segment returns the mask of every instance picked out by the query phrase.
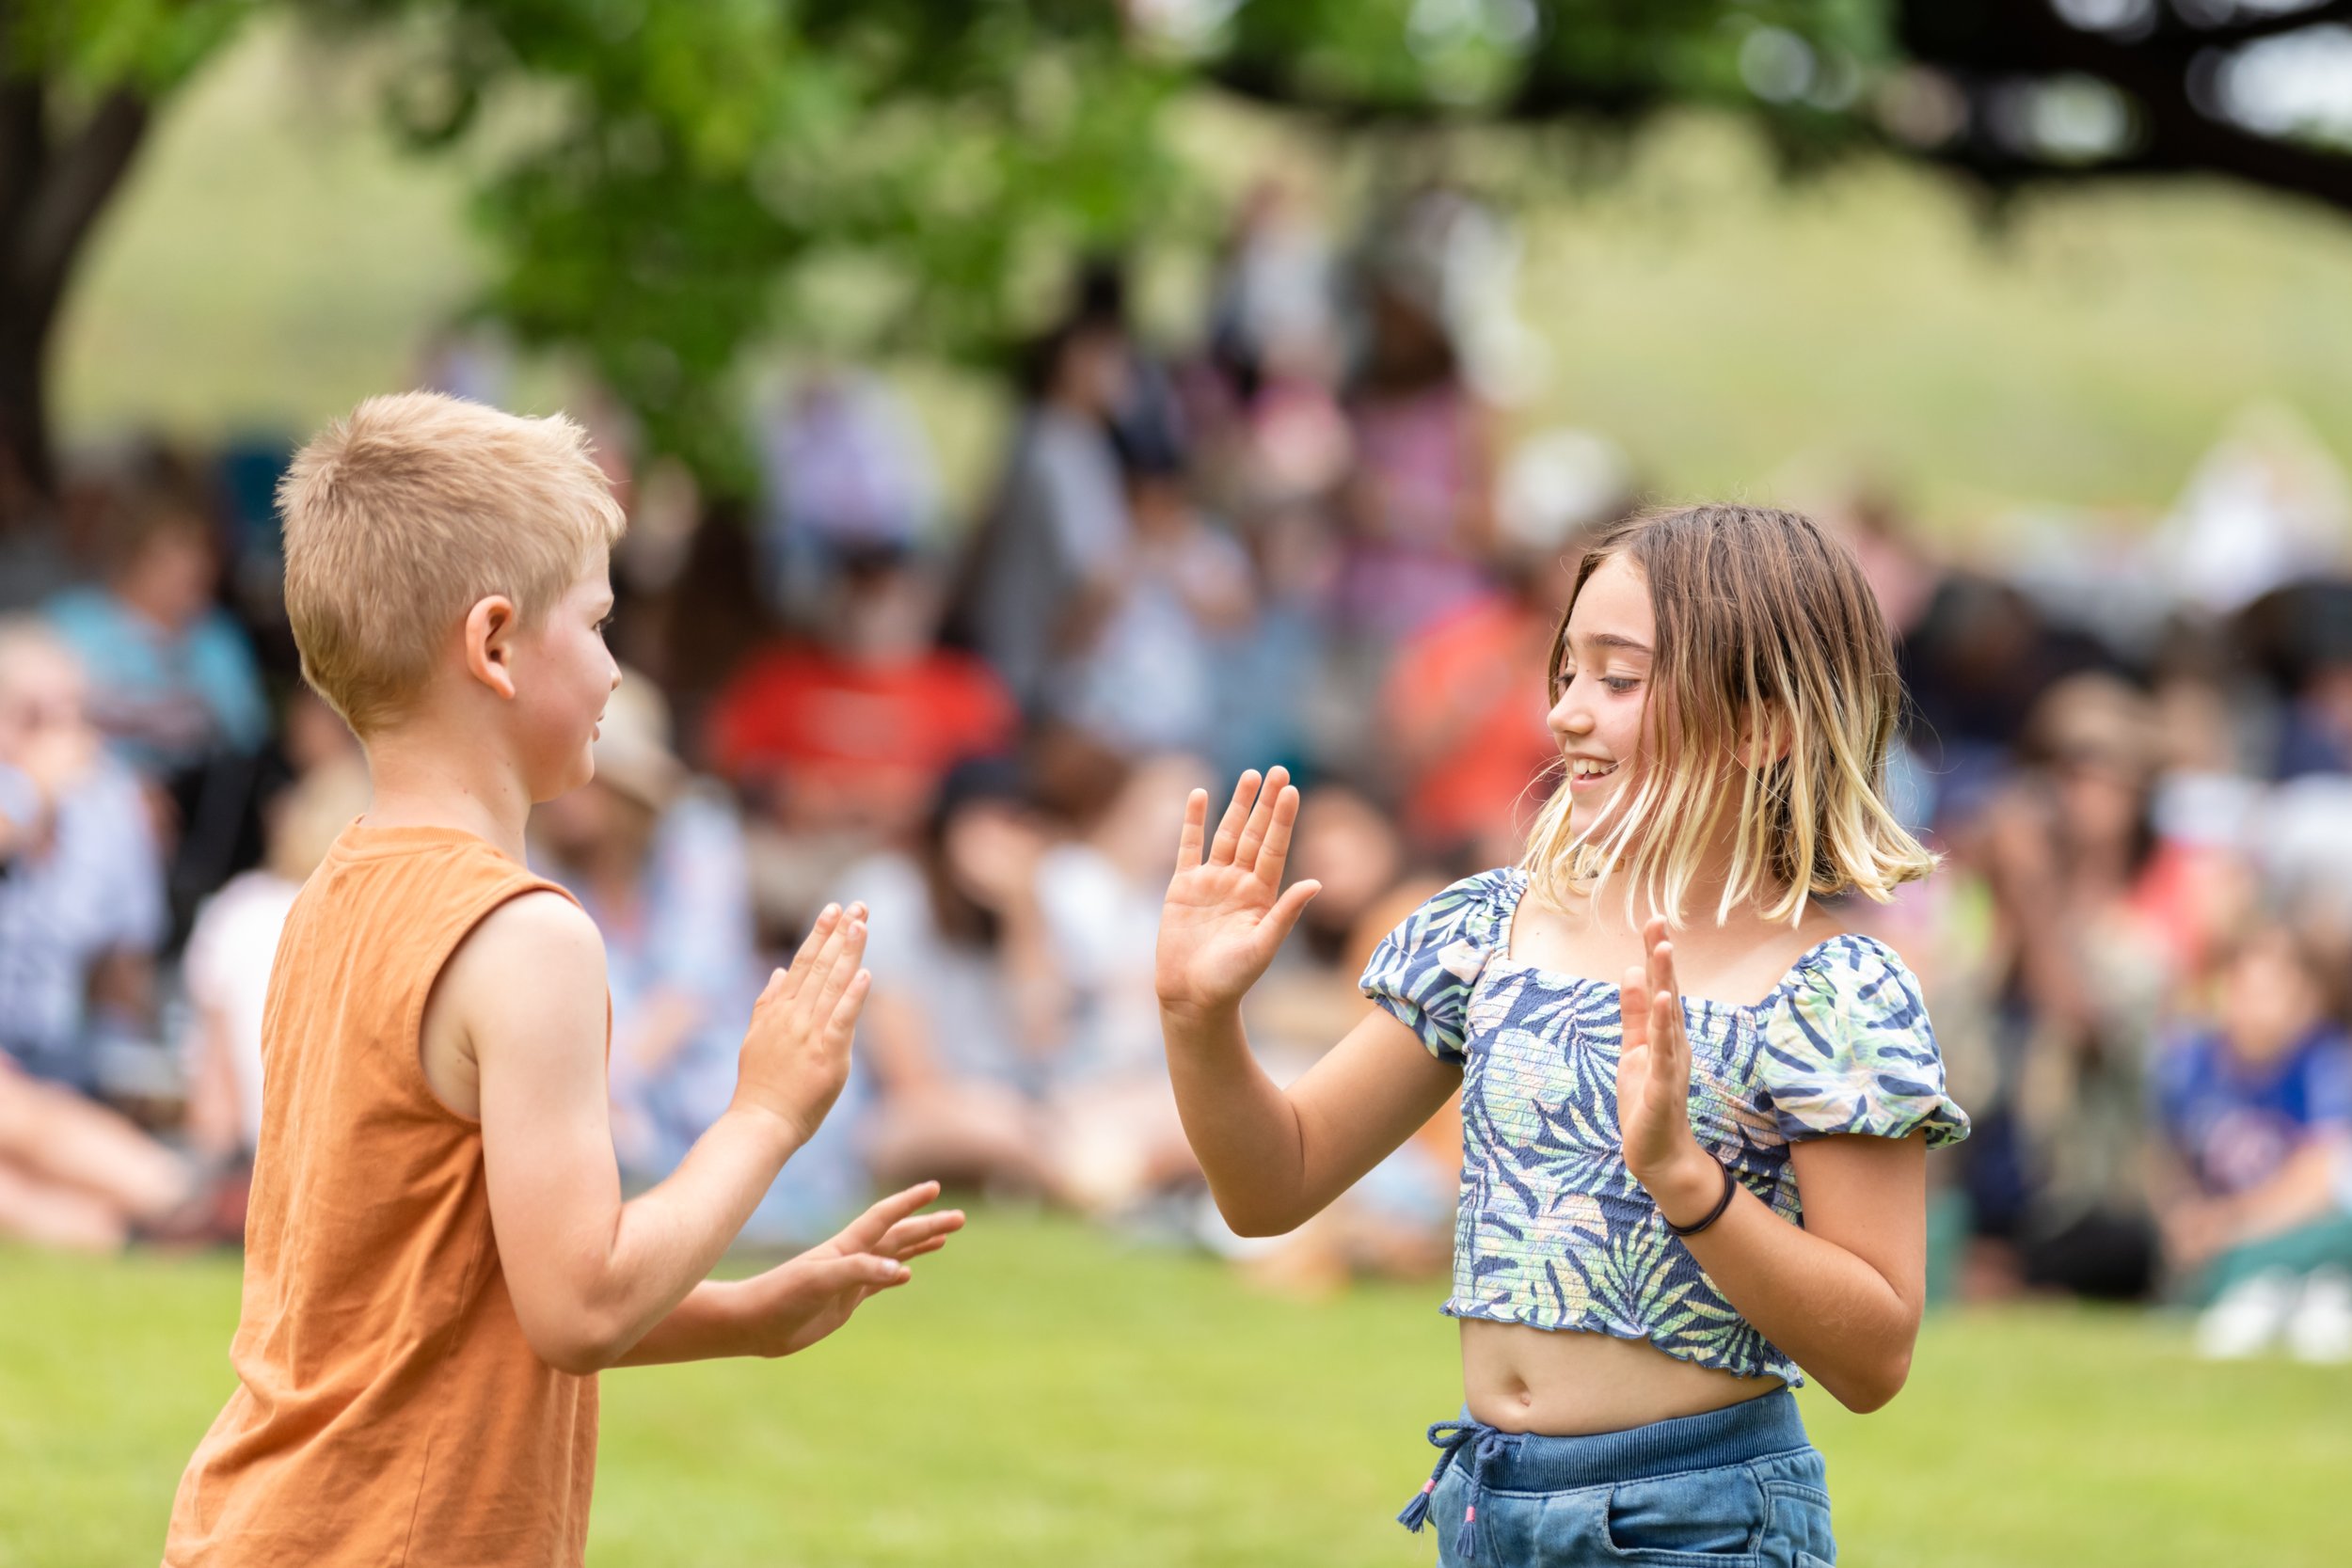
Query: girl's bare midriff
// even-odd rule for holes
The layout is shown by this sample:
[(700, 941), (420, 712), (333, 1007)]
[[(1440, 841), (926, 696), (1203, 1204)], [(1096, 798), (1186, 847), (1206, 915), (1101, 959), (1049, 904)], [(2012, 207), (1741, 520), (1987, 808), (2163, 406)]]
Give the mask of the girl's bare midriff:
[(1620, 1431), (1660, 1420), (1716, 1410), (1757, 1397), (1783, 1386), (1778, 1377), (1746, 1377), (1677, 1359), (1643, 1340), (1619, 1339), (1601, 1333), (1549, 1330), (1478, 1320), (1461, 1322), (1461, 1346), (1467, 1406), (1473, 1418), (1502, 1431), (1565, 1436)]

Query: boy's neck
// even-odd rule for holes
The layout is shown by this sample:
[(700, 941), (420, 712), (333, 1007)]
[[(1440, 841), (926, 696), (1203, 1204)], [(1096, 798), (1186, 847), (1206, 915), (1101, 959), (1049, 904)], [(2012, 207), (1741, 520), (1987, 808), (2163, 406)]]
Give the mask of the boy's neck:
[(517, 768), (480, 737), (468, 744), (439, 732), (441, 727), (420, 721), (372, 736), (365, 744), (373, 794), (364, 825), (374, 828), (434, 827), (455, 829), (482, 838), (519, 863), (526, 860), (525, 831), (532, 801)]

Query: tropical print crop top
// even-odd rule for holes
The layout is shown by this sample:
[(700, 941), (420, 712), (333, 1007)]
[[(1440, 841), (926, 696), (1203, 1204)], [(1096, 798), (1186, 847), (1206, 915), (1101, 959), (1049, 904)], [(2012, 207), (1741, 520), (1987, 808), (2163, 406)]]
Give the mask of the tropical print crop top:
[[(1519, 964), (1509, 958), (1511, 920), (1531, 879), (1508, 867), (1457, 881), (1411, 913), (1376, 949), (1359, 984), (1366, 996), (1411, 1028), (1439, 1059), (1462, 1066), (1463, 1166), (1449, 1315), (1647, 1339), (1672, 1356), (1740, 1374), (1803, 1382), (1798, 1367), (1724, 1302), (1622, 1160), (1614, 1080), (1622, 1030), (1616, 984)], [(1899, 1137), (1924, 1128), (1931, 1148), (1965, 1138), (1969, 1119), (1946, 1094), (1943, 1063), (1914, 977), (1892, 949), (1866, 936), (1837, 935), (1808, 950), (1763, 1001), (1744, 1006), (1685, 998), (1685, 1022), (1693, 1061), (1689, 1111), (1700, 1143), (1780, 1216), (1803, 1223), (1789, 1144), (1840, 1132)]]

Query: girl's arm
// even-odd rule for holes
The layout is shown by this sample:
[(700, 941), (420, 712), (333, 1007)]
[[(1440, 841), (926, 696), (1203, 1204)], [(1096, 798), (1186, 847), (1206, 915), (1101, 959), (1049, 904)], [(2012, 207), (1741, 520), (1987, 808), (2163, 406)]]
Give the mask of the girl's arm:
[[(1873, 1411), (1889, 1402), (1906, 1379), (1925, 1297), (1925, 1133), (1900, 1138), (1837, 1135), (1795, 1144), (1790, 1156), (1804, 1205), (1804, 1227), (1787, 1222), (1743, 1187), (1735, 1186), (1730, 1206), (1710, 1226), (1683, 1243), (1724, 1296), (1757, 1331), (1784, 1350), (1851, 1410)], [(1618, 1069), (1620, 1128), (1628, 1164), (1671, 1223), (1694, 1225), (1712, 1210), (1724, 1192), (1723, 1166), (1698, 1144), (1689, 1121), (1690, 1052), (1663, 921), (1653, 921), (1645, 934), (1649, 964), (1629, 969), (1621, 990), (1624, 1044)]]
[(1239, 1005), (1320, 885), (1309, 879), (1281, 891), (1281, 879), (1299, 797), (1278, 767), (1261, 794), (1256, 772), (1244, 773), (1213, 841), (1204, 850), (1206, 791), (1190, 795), (1158, 942), (1155, 974), (1171, 1080), (1184, 1129), (1221, 1213), (1237, 1233), (1282, 1234), (1320, 1211), (1435, 1114), (1458, 1085), (1459, 1071), (1432, 1058), (1410, 1029), (1384, 1013), (1373, 1012), (1286, 1092), (1254, 1060), (1242, 1027)]

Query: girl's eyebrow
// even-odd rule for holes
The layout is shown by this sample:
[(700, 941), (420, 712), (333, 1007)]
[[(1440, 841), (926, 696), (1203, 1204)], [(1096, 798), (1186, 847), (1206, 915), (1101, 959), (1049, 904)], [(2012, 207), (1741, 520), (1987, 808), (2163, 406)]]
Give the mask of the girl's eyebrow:
[(1652, 651), (1649, 647), (1629, 637), (1613, 633), (1597, 633), (1571, 639), (1593, 646), (1620, 649), (1648, 656)]

